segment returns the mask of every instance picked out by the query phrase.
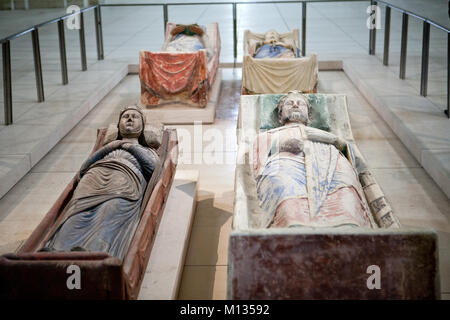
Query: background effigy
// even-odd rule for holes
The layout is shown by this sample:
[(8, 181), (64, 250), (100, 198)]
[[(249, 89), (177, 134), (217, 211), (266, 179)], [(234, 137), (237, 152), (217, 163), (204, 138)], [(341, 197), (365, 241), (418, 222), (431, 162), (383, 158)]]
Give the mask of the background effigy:
[(288, 33), (278, 34), (278, 41), (282, 43), (287, 47), (292, 48), (292, 52), (295, 57), (272, 57), (268, 56), (263, 58), (254, 57), (257, 50), (257, 46), (265, 41), (267, 34), (262, 34), (252, 33), (247, 29), (244, 34), (244, 50), (242, 78), (242, 94), (258, 94), (281, 93), (286, 93), (291, 90), (299, 90), (306, 93), (316, 92), (318, 79), (318, 63), (316, 54), (312, 54), (308, 57), (300, 57), (299, 52), (299, 32), (297, 28)]
[[(144, 106), (156, 106), (174, 102), (203, 108), (207, 105), (210, 92), (216, 77), (219, 62), (220, 48), (220, 37), (217, 23), (212, 23), (205, 27), (194, 25), (178, 25), (168, 22), (166, 30), (165, 41), (160, 52), (140, 51), (140, 58), (141, 102)], [(191, 26), (197, 33), (189, 31)]]
[[(433, 231), (402, 228), (379, 186), (363, 162), (356, 163), (358, 176), (373, 218), (377, 226), (373, 228), (351, 226), (327, 227), (294, 226), (289, 228), (267, 228), (273, 220), (260, 206), (255, 178), (252, 172), (252, 145), (258, 133), (278, 127), (276, 107), (281, 95), (242, 95), (238, 126), (238, 156), (235, 177), (235, 194), (233, 228), (230, 236), (228, 278), (228, 298), (233, 299), (432, 299), (439, 297), (439, 273), (437, 269), (437, 234)], [(308, 99), (312, 106), (312, 125), (325, 129), (351, 144), (356, 151), (347, 112), (345, 95), (309, 94)], [(368, 290), (366, 286), (367, 268), (374, 264), (387, 271), (383, 275), (384, 290)]]

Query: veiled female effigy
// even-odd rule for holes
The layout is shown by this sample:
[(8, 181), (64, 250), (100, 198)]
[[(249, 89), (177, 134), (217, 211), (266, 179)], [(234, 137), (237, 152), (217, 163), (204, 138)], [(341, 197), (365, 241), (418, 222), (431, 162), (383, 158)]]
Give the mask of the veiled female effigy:
[[(235, 299), (413, 299), (439, 297), (439, 276), (437, 261), (437, 237), (434, 231), (406, 229), (400, 225), (387, 199), (366, 164), (354, 141), (348, 116), (345, 95), (317, 94), (302, 95), (298, 91), (286, 95), (274, 94), (241, 96), (238, 130), (238, 154), (236, 170), (233, 227), (230, 239), (229, 253), (228, 298)], [(374, 267), (381, 270), (381, 289), (373, 289), (369, 278)]]
[[(95, 146), (91, 154), (43, 220), (16, 254), (8, 254), (0, 257), (0, 297), (16, 298), (37, 297), (43, 298), (100, 299), (136, 299), (138, 294), (175, 172), (177, 156), (178, 155), (176, 130), (163, 130), (158, 126), (146, 124), (144, 115), (139, 108), (132, 106), (121, 111), (119, 124), (113, 124), (108, 128), (99, 129)], [(71, 290), (67, 284), (70, 273), (68, 268), (74, 265), (80, 269), (81, 290)], [(28, 277), (33, 277), (31, 282)]]
[(166, 28), (165, 41), (160, 52), (141, 51), (139, 72), (141, 84), (141, 103), (145, 106), (160, 106), (174, 103), (196, 107), (205, 108), (208, 102), (218, 70), (220, 50), (220, 37), (217, 22), (204, 27), (197, 25), (177, 25), (173, 23), (168, 23)]
[(310, 93), (317, 92), (318, 74), (318, 63), (316, 54), (312, 54), (308, 57), (301, 57), (299, 47), (299, 30), (294, 28), (291, 32), (280, 34), (273, 30), (263, 34), (252, 33), (247, 29), (244, 34), (244, 51), (242, 81), (242, 94), (258, 94), (281, 93), (287, 92), (293, 90), (299, 90), (306, 93)]

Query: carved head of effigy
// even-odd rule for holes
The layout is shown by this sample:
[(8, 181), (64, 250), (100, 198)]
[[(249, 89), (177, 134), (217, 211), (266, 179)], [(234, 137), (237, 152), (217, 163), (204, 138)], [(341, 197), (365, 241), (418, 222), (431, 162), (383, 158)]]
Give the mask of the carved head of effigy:
[(289, 91), (287, 95), (281, 97), (277, 105), (278, 111), (278, 118), (279, 122), (283, 125), (287, 122), (301, 123), (305, 125), (309, 125), (311, 120), (311, 107), (308, 98), (299, 91), (295, 90), (296, 91)]
[(275, 30), (271, 30), (265, 33), (265, 40), (268, 41), (272, 41), (279, 42), (280, 40), (280, 36)]
[(118, 135), (117, 139), (120, 140), (123, 138), (138, 138), (140, 144), (146, 145), (145, 140), (143, 135), (145, 126), (145, 117), (141, 109), (137, 106), (127, 106), (120, 112), (119, 121), (117, 126), (118, 128)]

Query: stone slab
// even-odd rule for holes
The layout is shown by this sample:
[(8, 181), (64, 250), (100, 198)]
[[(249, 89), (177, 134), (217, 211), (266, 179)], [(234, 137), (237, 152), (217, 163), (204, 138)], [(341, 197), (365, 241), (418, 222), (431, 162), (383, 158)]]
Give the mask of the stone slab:
[(170, 124), (192, 124), (197, 121), (207, 124), (214, 123), (215, 115), (215, 111), (220, 97), (222, 73), (220, 68), (218, 71), (215, 81), (211, 90), (210, 98), (205, 108), (199, 108), (175, 103), (149, 108), (142, 107), (147, 118), (147, 121), (154, 121), (169, 125)]
[[(439, 276), (437, 260), (438, 251), (436, 234), (432, 231), (424, 230), (377, 230), (348, 228), (342, 229), (314, 229), (310, 228), (272, 229), (245, 231), (233, 231), (230, 237), (230, 256), (228, 270), (228, 299), (308, 299), (440, 299)], [(369, 278), (379, 272), (379, 286), (374, 288), (369, 285), (375, 285), (376, 281)], [(379, 271), (372, 271), (371, 267), (375, 266)]]
[(166, 206), (155, 240), (154, 244), (138, 298), (140, 300), (173, 300), (177, 298), (180, 281), (183, 270), (184, 262), (190, 236), (192, 223), (196, 207), (196, 196), (199, 174), (197, 170), (177, 170), (168, 198)]
[[(323, 71), (342, 70), (342, 60), (334, 60), (336, 61), (330, 60), (326, 60), (322, 61), (318, 61), (318, 66), (319, 70)], [(320, 73), (319, 75), (319, 80), (320, 78)]]
[(30, 160), (28, 155), (1, 155), (0, 158), (0, 197), (7, 193), (24, 175), (24, 172), (28, 172), (30, 169)]
[(450, 150), (425, 150), (422, 155), (422, 165), (427, 172), (433, 179), (444, 191), (450, 199)]

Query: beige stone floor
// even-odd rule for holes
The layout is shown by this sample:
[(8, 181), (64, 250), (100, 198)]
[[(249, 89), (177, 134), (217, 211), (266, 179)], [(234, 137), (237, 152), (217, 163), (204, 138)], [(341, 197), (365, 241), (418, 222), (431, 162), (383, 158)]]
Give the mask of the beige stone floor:
[[(215, 158), (220, 163), (206, 164), (202, 162), (193, 164), (179, 163), (178, 169), (192, 169), (199, 170), (198, 201), (179, 291), (179, 299), (226, 299), (228, 243), (233, 211), (235, 158), (237, 150), (235, 132), (239, 98), (241, 69), (224, 69), (221, 94), (214, 124), (202, 126), (203, 132), (221, 132), (225, 141), (218, 146), (216, 141), (209, 141), (206, 133), (203, 137), (202, 150), (193, 148), (187, 156), (194, 160), (204, 160), (211, 147), (216, 147)], [(394, 134), (389, 127), (363, 98), (343, 72), (320, 72), (319, 91), (327, 93), (345, 93), (348, 98), (350, 118), (355, 139), (401, 222), (406, 226), (433, 227), (438, 231), (440, 243), (441, 288), (445, 298), (450, 298), (450, 202)], [(116, 121), (120, 108), (127, 104), (138, 102), (139, 89), (137, 76), (128, 76), (114, 89), (6, 195), (0, 201), (0, 254), (13, 251), (29, 236), (78, 169), (93, 147), (97, 128)], [(193, 132), (193, 125), (176, 126), (185, 132)]]

